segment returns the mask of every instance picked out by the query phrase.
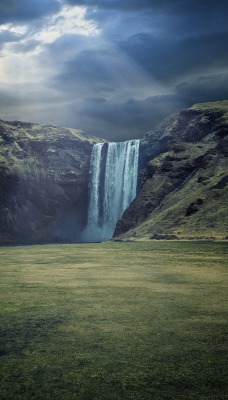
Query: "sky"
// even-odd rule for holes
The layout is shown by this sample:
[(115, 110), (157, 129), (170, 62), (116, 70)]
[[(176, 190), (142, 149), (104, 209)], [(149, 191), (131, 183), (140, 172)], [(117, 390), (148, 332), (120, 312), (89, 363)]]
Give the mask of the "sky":
[(224, 100), (228, 98), (228, 0), (66, 0), (0, 0), (0, 119), (16, 120), (70, 127), (83, 130), (90, 135), (95, 135), (113, 141), (119, 141), (141, 137), (167, 116), (199, 102)]

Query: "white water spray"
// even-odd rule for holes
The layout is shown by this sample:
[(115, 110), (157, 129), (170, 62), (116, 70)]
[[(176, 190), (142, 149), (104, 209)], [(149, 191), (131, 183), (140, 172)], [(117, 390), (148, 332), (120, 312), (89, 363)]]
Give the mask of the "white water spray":
[(121, 217), (124, 211), (129, 205), (136, 195), (138, 170), (139, 140), (129, 140), (131, 141), (103, 144), (99, 143), (94, 145), (92, 151), (90, 167), (90, 172), (91, 176), (90, 183), (90, 195), (88, 215), (88, 222), (87, 227), (84, 233), (84, 240), (88, 242), (101, 241), (110, 239), (113, 235), (116, 223)]

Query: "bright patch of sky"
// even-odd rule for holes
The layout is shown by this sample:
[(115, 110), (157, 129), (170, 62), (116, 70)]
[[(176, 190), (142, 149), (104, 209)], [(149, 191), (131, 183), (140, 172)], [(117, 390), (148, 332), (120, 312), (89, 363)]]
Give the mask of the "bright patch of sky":
[(13, 119), (70, 126), (114, 140), (137, 137), (150, 129), (165, 116), (198, 102), (227, 99), (228, 94), (228, 54), (227, 50), (228, 34), (227, 21), (228, 5), (227, 0), (201, 2), (194, 0), (186, 2), (178, 0), (111, 0), (0, 0), (0, 106), (2, 119)]
[[(100, 30), (96, 24), (95, 21), (89, 20), (85, 18), (86, 12), (86, 7), (80, 7), (76, 6), (74, 7), (64, 6), (60, 12), (55, 14), (51, 17), (44, 19), (41, 26), (35, 24), (34, 27), (30, 25), (16, 25), (8, 23), (8, 24), (1, 25), (0, 33), (4, 31), (7, 31), (17, 35), (18, 39), (25, 40), (31, 39), (39, 41), (42, 44), (47, 44), (52, 43), (59, 38), (64, 35), (69, 34), (73, 34), (85, 36), (93, 36), (99, 34)], [(9, 50), (13, 50), (11, 46)]]
[[(99, 34), (100, 31), (94, 21), (85, 19), (86, 7), (77, 7), (64, 6), (59, 13), (57, 13), (52, 16), (43, 20), (41, 26), (35, 23), (34, 26), (29, 25), (21, 25), (7, 24), (1, 25), (0, 32), (9, 32), (15, 35), (14, 39), (4, 45), (1, 52), (0, 77), (0, 82), (11, 85), (14, 81), (18, 84), (43, 81), (44, 75), (46, 79), (52, 75), (53, 71), (48, 65), (40, 67), (37, 57), (44, 50), (46, 45), (50, 44), (65, 35), (77, 35), (87, 37), (93, 37)], [(33, 41), (36, 44), (29, 49), (28, 43)], [(25, 52), (26, 45), (30, 51)], [(17, 72), (15, 76), (15, 69)]]
[(59, 13), (51, 17), (45, 26), (37, 33), (34, 36), (35, 39), (43, 41), (45, 43), (51, 43), (63, 35), (68, 34), (75, 34), (79, 35), (88, 36), (99, 34), (99, 30), (94, 21), (85, 19), (86, 9), (85, 7), (65, 7)]
[(12, 24), (8, 23), (8, 24), (1, 25), (0, 32), (3, 31), (8, 31), (15, 34), (20, 35), (24, 35), (27, 31), (28, 29), (26, 25), (19, 25), (15, 26)]

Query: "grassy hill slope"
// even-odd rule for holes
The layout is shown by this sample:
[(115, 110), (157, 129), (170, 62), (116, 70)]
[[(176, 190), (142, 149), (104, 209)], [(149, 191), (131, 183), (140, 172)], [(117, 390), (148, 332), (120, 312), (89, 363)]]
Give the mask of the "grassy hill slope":
[(123, 239), (135, 239), (139, 240), (143, 238), (160, 239), (166, 238), (171, 239), (206, 239), (210, 238), (217, 239), (226, 239), (228, 234), (227, 205), (228, 191), (227, 187), (228, 179), (228, 164), (227, 160), (228, 150), (227, 142), (228, 124), (228, 101), (199, 104), (169, 118), (143, 138), (141, 145), (141, 160), (144, 154), (148, 161), (146, 167), (140, 172), (140, 189), (137, 197), (123, 215), (122, 219), (117, 224), (114, 238)]

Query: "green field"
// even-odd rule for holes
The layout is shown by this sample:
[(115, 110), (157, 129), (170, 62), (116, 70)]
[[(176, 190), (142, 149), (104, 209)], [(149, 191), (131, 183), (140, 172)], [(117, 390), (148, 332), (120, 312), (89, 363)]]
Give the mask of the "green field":
[(224, 400), (227, 394), (225, 387), (227, 371), (226, 346), (225, 338), (227, 329), (226, 318), (226, 296), (227, 292), (226, 269), (228, 246), (224, 243), (194, 242), (135, 242), (74, 245), (58, 245), (15, 247), (0, 247), (0, 337), (0, 400), (26, 399), (53, 400), (73, 399), (82, 400), (179, 400)]

